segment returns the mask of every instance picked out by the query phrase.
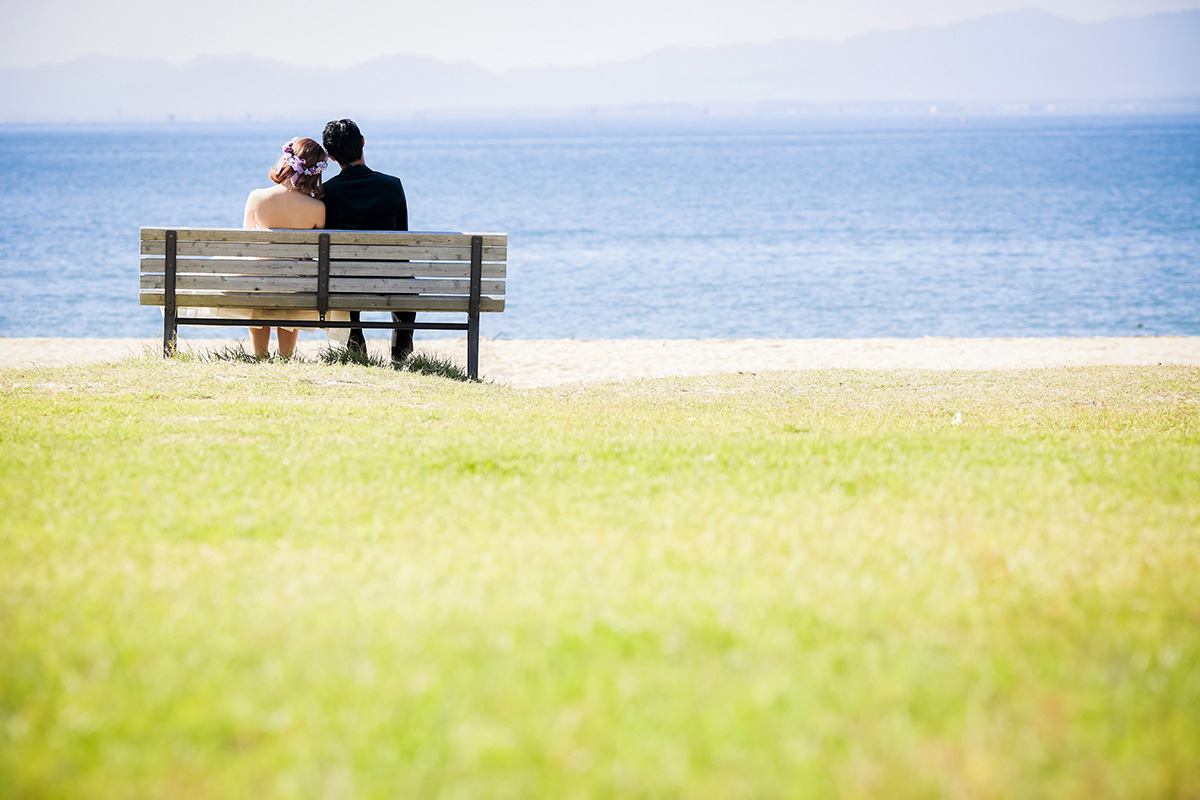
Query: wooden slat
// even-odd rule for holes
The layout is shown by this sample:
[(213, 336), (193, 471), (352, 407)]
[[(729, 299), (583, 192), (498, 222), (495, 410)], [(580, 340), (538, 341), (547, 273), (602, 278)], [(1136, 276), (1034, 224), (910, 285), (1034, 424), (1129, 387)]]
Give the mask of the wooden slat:
[[(406, 277), (469, 278), (470, 267), (469, 263), (408, 261), (400, 262), (332, 261), (330, 274), (334, 277)], [(178, 273), (292, 275), (316, 277), (317, 261), (288, 259), (210, 259), (185, 258), (177, 260)], [(141, 272), (162, 274), (165, 262), (163, 257), (146, 256), (141, 258)], [(483, 264), (482, 277), (489, 279), (506, 279), (506, 264)]]
[(291, 230), (273, 230), (229, 228), (152, 228), (142, 227), (140, 237), (142, 241), (164, 241), (166, 230), (177, 230), (179, 242), (211, 241), (215, 242), (306, 243), (316, 244), (318, 235), (326, 231), (319, 229)]
[[(466, 312), (469, 300), (466, 296), (341, 295), (330, 295), (330, 310), (446, 312)], [(177, 296), (177, 305), (181, 307), (316, 309), (316, 293), (275, 294), (230, 292), (218, 294), (182, 294)], [(480, 311), (485, 312), (503, 312), (505, 302), (504, 298), (481, 297)], [(139, 296), (140, 305), (163, 306), (163, 293), (142, 292)]]
[[(316, 278), (303, 276), (212, 275), (180, 274), (176, 276), (176, 292), (214, 291), (225, 292), (300, 292), (315, 291)], [(470, 280), (429, 279), (330, 278), (329, 292), (365, 294), (372, 293), (429, 294), (464, 294), (470, 291)], [(164, 291), (165, 275), (141, 274), (140, 289), (144, 291)], [(505, 290), (504, 281), (481, 281), (481, 292), (491, 295), (503, 295)]]
[[(344, 293), (455, 294), (466, 294), (470, 292), (470, 281), (446, 279), (440, 280), (431, 280), (396, 278), (392, 279), (363, 278), (330, 278), (330, 292)], [(484, 280), (480, 283), (481, 293), (501, 297), (505, 292), (505, 281)]]
[[(331, 266), (331, 277), (428, 277), (469, 278), (471, 264), (454, 262), (428, 262), (412, 261), (408, 262), (332, 261)], [(505, 263), (482, 264), (482, 277), (492, 279), (505, 279), (507, 271)]]
[[(315, 259), (317, 255), (317, 244), (244, 243), (228, 242), (179, 242), (177, 246), (177, 255), (181, 257), (217, 257), (266, 258), (270, 257), (291, 259), (308, 258)], [(165, 242), (143, 239), (141, 246), (141, 255), (163, 255), (165, 251)]]
[(401, 240), (406, 244), (416, 246), (469, 246), (471, 236), (482, 235), (484, 247), (507, 247), (507, 233), (491, 233), (364, 231), (338, 230), (272, 230), (229, 228), (186, 228), (142, 227), (140, 238), (144, 241), (162, 241), (165, 237), (165, 230), (177, 230), (179, 242), (209, 241), (214, 242), (255, 242), (316, 243), (319, 233), (330, 233), (332, 244), (391, 244)]
[[(289, 244), (258, 242), (193, 242), (178, 242), (177, 253), (179, 257), (207, 256), (211, 257), (296, 258), (317, 258), (317, 244)], [(392, 259), (423, 260), (470, 260), (470, 247), (404, 246), (382, 245), (332, 245), (330, 258), (375, 260)], [(142, 240), (141, 245), (141, 255), (165, 255), (165, 242), (155, 240)], [(506, 247), (484, 248), (484, 260), (489, 261), (501, 261), (506, 259)]]
[[(469, 261), (471, 256), (470, 246), (460, 247), (417, 247), (386, 245), (346, 245), (332, 244), (331, 249), (331, 259), (353, 259), (376, 260), (388, 259), (455, 260)], [(507, 247), (483, 247), (483, 260), (492, 262), (507, 260)]]
[[(316, 291), (309, 293), (289, 293), (285, 294), (265, 293), (194, 293), (177, 295), (177, 305), (192, 307), (235, 308), (270, 308), (309, 309), (316, 310)], [(163, 305), (163, 293), (159, 290), (142, 290), (139, 295), (140, 305)]]
[[(305, 276), (315, 278), (317, 271), (317, 262), (309, 260), (283, 259), (191, 259), (179, 258), (177, 262), (177, 273), (182, 274), (191, 273), (214, 274), (248, 274)], [(163, 273), (165, 261), (162, 257), (147, 256), (141, 259), (141, 270), (142, 274)]]
[[(401, 295), (346, 295), (331, 295), (330, 308), (338, 310), (378, 310), (448, 312), (465, 312), (469, 301), (468, 297), (434, 296), (408, 297)], [(481, 302), (481, 311), (494, 312), (504, 311), (505, 298), (482, 297)]]
[[(213, 275), (179, 274), (176, 278), (176, 292), (219, 291), (295, 292), (316, 291), (316, 278), (304, 276)], [(163, 291), (165, 284), (164, 276), (144, 274), (140, 278), (140, 290)]]

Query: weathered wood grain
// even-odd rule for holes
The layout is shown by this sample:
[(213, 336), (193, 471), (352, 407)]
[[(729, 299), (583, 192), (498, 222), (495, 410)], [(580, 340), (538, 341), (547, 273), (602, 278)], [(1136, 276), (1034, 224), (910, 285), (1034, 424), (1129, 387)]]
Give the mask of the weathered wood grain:
[[(283, 293), (316, 291), (316, 277), (289, 275), (243, 275), (181, 274), (176, 277), (176, 293), (189, 293), (198, 291)], [(335, 293), (366, 294), (382, 293), (446, 295), (469, 294), (471, 281), (460, 279), (356, 278), (330, 278), (329, 291)], [(140, 277), (140, 289), (144, 291), (164, 291), (166, 280), (164, 275), (144, 274)], [(481, 281), (481, 294), (499, 296), (505, 293), (504, 281)]]
[[(218, 242), (192, 241), (178, 243), (176, 251), (177, 257), (214, 257), (315, 259), (318, 255), (318, 245), (262, 242)], [(330, 251), (332, 259), (395, 260), (433, 260), (470, 261), (470, 246), (434, 246), (365, 244), (331, 245)], [(161, 256), (165, 254), (165, 242), (157, 240), (142, 240), (140, 249), (142, 255)], [(506, 247), (484, 247), (483, 260), (492, 262), (506, 260)]]
[[(445, 312), (467, 312), (469, 300), (468, 296), (433, 296), (347, 294), (331, 294), (329, 304), (330, 310)], [(252, 292), (226, 292), (222, 293), (177, 294), (176, 304), (181, 307), (312, 309), (316, 309), (316, 293), (275, 294)], [(481, 297), (480, 312), (499, 312), (504, 310), (505, 298)], [(140, 305), (163, 306), (163, 292), (145, 291), (139, 294)]]
[[(397, 261), (331, 261), (331, 277), (342, 277), (410, 278), (419, 277), (469, 278), (470, 264), (461, 262)], [(317, 261), (303, 259), (223, 258), (178, 258), (177, 273), (291, 275), (316, 277)], [(157, 256), (144, 256), (139, 263), (143, 274), (162, 274), (165, 268), (165, 259)], [(484, 263), (482, 267), (482, 278), (503, 280), (507, 274), (506, 263)]]
[(482, 235), (484, 247), (507, 247), (507, 233), (491, 233), (363, 231), (314, 229), (306, 230), (274, 230), (227, 228), (186, 228), (142, 227), (140, 239), (144, 241), (164, 241), (166, 230), (177, 230), (179, 242), (271, 242), (301, 244), (308, 243), (316, 244), (318, 236), (323, 233), (331, 234), (331, 244), (365, 244), (394, 243), (401, 236), (405, 244), (415, 246), (470, 246), (471, 236)]

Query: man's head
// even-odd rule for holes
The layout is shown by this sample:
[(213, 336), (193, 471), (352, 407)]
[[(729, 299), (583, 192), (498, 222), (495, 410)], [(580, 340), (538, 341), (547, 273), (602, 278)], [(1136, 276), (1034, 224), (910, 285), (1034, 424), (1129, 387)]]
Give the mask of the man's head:
[(352, 120), (346, 119), (327, 122), (323, 132), (323, 145), (329, 156), (343, 166), (361, 160), (363, 156), (363, 137), (358, 127)]

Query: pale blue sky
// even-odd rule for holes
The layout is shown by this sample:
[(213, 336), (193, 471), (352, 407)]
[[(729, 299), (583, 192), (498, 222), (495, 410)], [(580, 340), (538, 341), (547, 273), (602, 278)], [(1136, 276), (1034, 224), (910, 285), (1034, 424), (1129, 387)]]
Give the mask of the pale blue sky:
[(178, 63), (198, 54), (248, 53), (293, 63), (340, 67), (395, 53), (430, 55), (445, 61), (469, 60), (493, 70), (552, 64), (590, 64), (630, 59), (665, 46), (707, 46), (788, 38), (842, 39), (873, 30), (940, 24), (1003, 11), (1032, 7), (1076, 19), (1092, 21), (1118, 16), (1200, 8), (1200, 0), (711, 0), (613, 0), (577, 2), (570, 0), (331, 0), (291, 0), (285, 3), (226, 0), (2, 0), (5, 25), (0, 26), (0, 66), (24, 66), (65, 62), (88, 53), (163, 57)]

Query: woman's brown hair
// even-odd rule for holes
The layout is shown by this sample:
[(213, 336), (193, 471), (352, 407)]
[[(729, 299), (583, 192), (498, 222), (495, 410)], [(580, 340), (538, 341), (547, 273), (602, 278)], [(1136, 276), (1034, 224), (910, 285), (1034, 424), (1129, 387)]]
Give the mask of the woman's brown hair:
[[(325, 165), (328, 159), (325, 150), (314, 140), (307, 138), (299, 138), (286, 145), (284, 154), (269, 173), (270, 180), (277, 184), (290, 183), (300, 192), (317, 199), (323, 198), (322, 177), (320, 173), (303, 175), (304, 171), (312, 170), (319, 164)], [(298, 158), (299, 171), (292, 166), (292, 157)], [(287, 151), (289, 147), (291, 151), (291, 158)]]

